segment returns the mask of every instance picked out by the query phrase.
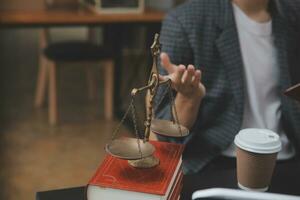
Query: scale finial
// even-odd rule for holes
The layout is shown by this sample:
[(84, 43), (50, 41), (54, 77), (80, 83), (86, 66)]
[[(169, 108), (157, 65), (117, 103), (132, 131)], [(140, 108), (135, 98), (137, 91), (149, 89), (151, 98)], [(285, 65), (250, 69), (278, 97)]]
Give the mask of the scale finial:
[(151, 47), (151, 52), (153, 57), (155, 57), (159, 55), (161, 50), (161, 45), (159, 41), (159, 34), (156, 33), (154, 39), (154, 41)]

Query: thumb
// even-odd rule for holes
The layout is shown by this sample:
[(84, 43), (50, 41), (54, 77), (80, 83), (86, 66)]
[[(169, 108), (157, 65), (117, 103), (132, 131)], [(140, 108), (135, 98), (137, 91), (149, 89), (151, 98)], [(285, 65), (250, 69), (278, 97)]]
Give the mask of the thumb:
[(173, 73), (175, 71), (176, 67), (175, 65), (171, 63), (170, 59), (167, 53), (162, 52), (160, 55), (161, 63), (162, 66), (166, 69), (169, 74)]
[(159, 81), (166, 81), (170, 79), (169, 75), (164, 76), (159, 74)]

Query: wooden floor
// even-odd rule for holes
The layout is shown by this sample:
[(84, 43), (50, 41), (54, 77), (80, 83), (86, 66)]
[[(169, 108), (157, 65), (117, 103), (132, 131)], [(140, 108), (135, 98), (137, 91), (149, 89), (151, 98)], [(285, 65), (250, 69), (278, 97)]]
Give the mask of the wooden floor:
[(107, 122), (100, 119), (94, 119), (87, 114), (81, 118), (81, 122), (78, 120), (73, 122), (69, 121), (57, 127), (51, 127), (47, 124), (45, 108), (44, 110), (34, 112), (24, 119), (20, 119), (10, 122), (2, 132), (0, 141), (1, 147), (1, 158), (0, 179), (2, 191), (1, 194), (1, 199), (18, 200), (31, 200), (35, 198), (35, 193), (38, 191), (67, 187), (85, 185), (94, 172), (105, 155), (104, 148), (106, 142), (109, 141), (113, 129), (116, 125), (116, 122)]

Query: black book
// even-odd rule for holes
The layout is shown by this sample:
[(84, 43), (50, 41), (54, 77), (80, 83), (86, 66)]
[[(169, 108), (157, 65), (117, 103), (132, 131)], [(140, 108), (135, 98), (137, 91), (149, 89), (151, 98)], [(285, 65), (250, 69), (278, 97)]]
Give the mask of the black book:
[(56, 190), (41, 192), (37, 192), (36, 195), (36, 200), (85, 200), (85, 187), (75, 187), (77, 188), (72, 188)]

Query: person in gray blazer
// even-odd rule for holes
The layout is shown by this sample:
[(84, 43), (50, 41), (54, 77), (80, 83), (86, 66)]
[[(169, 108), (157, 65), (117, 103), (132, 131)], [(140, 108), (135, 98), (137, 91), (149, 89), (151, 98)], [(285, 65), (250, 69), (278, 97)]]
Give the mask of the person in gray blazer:
[[(169, 138), (160, 136), (160, 140), (184, 143), (186, 147), (183, 156), (183, 168), (185, 173), (197, 173), (222, 156), (229, 157), (235, 157), (233, 141), (235, 136), (242, 128), (263, 128), (270, 129), (279, 134), (284, 147), (277, 158), (281, 160), (296, 160), (300, 149), (300, 108), (298, 103), (283, 95), (283, 91), (299, 80), (300, 50), (300, 1), (291, 0), (190, 0), (167, 14), (162, 26), (161, 35), (162, 53), (160, 57), (160, 71), (162, 80), (168, 78), (172, 80), (175, 96), (175, 103), (180, 123), (189, 128), (192, 134), (182, 139)], [(166, 88), (162, 87), (158, 90), (157, 103), (162, 102), (156, 106), (156, 117), (163, 119), (171, 119), (168, 103), (170, 98), (162, 96)]]

